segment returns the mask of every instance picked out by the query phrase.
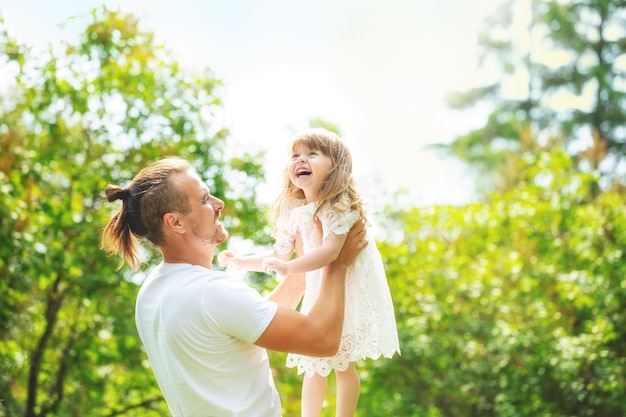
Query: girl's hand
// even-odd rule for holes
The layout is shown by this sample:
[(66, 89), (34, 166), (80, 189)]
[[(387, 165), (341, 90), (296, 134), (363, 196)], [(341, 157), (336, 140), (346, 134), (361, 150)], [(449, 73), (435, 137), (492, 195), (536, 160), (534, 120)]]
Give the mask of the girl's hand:
[(219, 264), (223, 267), (237, 267), (237, 262), (233, 259), (236, 258), (236, 254), (233, 252), (229, 250), (224, 250), (219, 253), (217, 259)]
[(288, 275), (288, 267), (286, 262), (284, 262), (277, 258), (273, 257), (268, 257), (262, 260), (262, 268), (264, 272), (269, 273), (274, 272), (280, 275), (284, 276)]

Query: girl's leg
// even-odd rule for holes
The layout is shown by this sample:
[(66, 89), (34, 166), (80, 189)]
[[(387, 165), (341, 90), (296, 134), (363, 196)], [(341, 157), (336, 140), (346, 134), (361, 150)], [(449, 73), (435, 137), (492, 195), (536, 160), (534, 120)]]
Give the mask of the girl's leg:
[(354, 362), (351, 362), (345, 371), (339, 371), (335, 370), (337, 391), (336, 398), (336, 417), (353, 417), (355, 413), (360, 393), (360, 379)]
[(318, 417), (320, 416), (327, 388), (327, 377), (319, 376), (316, 372), (313, 376), (309, 377), (305, 375), (303, 381), (301, 403), (301, 413), (302, 417)]

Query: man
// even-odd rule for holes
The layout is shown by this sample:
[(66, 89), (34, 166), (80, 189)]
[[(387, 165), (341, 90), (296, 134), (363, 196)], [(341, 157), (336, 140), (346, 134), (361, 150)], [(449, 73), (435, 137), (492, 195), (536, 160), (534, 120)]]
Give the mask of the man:
[(108, 201), (122, 200), (122, 206), (106, 225), (102, 238), (102, 247), (107, 251), (119, 254), (135, 270), (139, 265), (139, 244), (142, 239), (150, 241), (162, 252), (163, 262), (153, 270), (139, 291), (136, 308), (137, 328), (159, 385), (174, 417), (220, 416), (281, 417), (280, 400), (273, 381), (265, 348), (314, 356), (330, 356), (338, 350), (343, 322), (345, 279), (346, 270), (366, 244), (364, 225), (360, 223), (351, 230), (338, 259), (326, 267), (319, 301), (306, 316), (293, 309), (302, 293), (302, 277), (287, 277), (267, 299), (241, 281), (221, 272), (211, 270), (215, 247), (225, 241), (228, 235), (219, 219), (224, 203), (213, 195), (187, 161), (177, 158), (166, 158), (144, 168), (125, 189), (111, 184), (105, 190)]

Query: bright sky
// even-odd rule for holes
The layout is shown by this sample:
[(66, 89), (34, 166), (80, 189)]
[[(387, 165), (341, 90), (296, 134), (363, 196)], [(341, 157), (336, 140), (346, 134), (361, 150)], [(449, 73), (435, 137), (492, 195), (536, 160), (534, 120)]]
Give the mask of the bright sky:
[[(232, 140), (244, 147), (268, 150), (268, 182), (278, 184), (278, 176), (285, 160), (286, 144), (293, 133), (308, 126), (309, 119), (318, 117), (338, 124), (353, 153), (356, 175), (366, 200), (374, 199), (378, 189), (369, 184), (382, 184), (386, 191), (401, 187), (409, 188), (415, 204), (463, 203), (472, 197), (472, 181), (460, 164), (423, 149), (427, 144), (446, 142), (482, 122), (455, 114), (446, 108), (442, 98), (446, 92), (466, 89), (475, 83), (477, 32), (484, 18), (495, 6), (496, 0), (319, 0), (313, 1), (283, 0), (177, 0), (104, 0), (108, 6), (138, 15), (144, 28), (150, 30), (184, 63), (192, 67), (208, 66), (226, 83), (223, 90), (225, 122), (232, 132)], [(30, 45), (42, 45), (62, 39), (75, 42), (78, 30), (83, 30), (89, 18), (83, 17), (64, 27), (59, 26), (72, 16), (84, 16), (103, 0), (0, 0), (0, 13), (13, 36)]]

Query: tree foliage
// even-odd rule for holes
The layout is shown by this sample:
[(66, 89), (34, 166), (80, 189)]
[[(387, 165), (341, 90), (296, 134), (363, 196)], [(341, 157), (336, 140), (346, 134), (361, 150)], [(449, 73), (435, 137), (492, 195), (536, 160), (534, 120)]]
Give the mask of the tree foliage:
[(626, 122), (626, 2), (622, 0), (534, 0), (530, 1), (502, 0), (500, 7), (486, 20), (484, 32), (479, 39), (483, 69), (493, 75), (488, 83), (464, 92), (451, 93), (446, 100), (451, 108), (463, 110), (489, 102), (491, 110), (484, 126), (456, 138), (448, 145), (438, 146), (486, 173), (496, 174), (496, 182), (500, 180), (509, 160), (519, 152), (523, 133), (529, 125), (534, 139), (541, 141), (545, 131), (551, 129), (563, 135), (564, 143), (580, 170), (601, 172), (600, 185), (607, 189), (613, 182), (623, 182), (625, 173), (623, 164), (626, 153), (626, 132), (623, 127)]
[[(168, 414), (135, 330), (133, 310), (140, 275), (115, 270), (117, 262), (98, 250), (100, 231), (117, 206), (105, 204), (102, 193), (108, 181), (124, 185), (145, 164), (167, 155), (187, 156), (209, 182), (213, 193), (226, 199), (225, 223), (233, 235), (241, 235), (260, 245), (268, 243), (270, 233), (254, 201), (254, 188), (264, 175), (257, 155), (229, 156), (227, 151), (228, 131), (215, 124), (215, 114), (220, 111), (219, 80), (208, 70), (199, 74), (183, 71), (165, 48), (155, 44), (152, 33), (142, 30), (134, 17), (100, 7), (77, 43), (36, 53), (0, 30), (0, 70), (14, 75), (15, 83), (0, 96), (0, 405), (0, 416), (50, 417), (55, 416), (160, 416)], [(440, 206), (402, 210), (391, 204), (380, 212), (369, 213), (386, 233), (379, 241), (396, 310), (402, 356), (359, 363), (362, 385), (359, 416), (386, 416), (611, 416), (626, 415), (626, 376), (626, 200), (617, 190), (594, 195), (590, 190), (600, 174), (580, 172), (578, 162), (561, 149), (567, 138), (539, 140), (531, 126), (510, 124), (519, 142), (515, 158), (504, 158), (514, 178), (505, 191), (491, 194), (484, 203), (458, 207)], [(286, 417), (299, 413), (300, 377), (284, 366), (284, 354), (272, 353), (271, 358)], [(333, 415), (334, 399), (329, 395), (325, 415)], [(602, 156), (602, 146), (596, 146), (596, 156)]]
[(439, 206), (392, 213), (385, 230), (394, 231), (380, 244), (395, 304), (401, 339), (402, 357), (370, 363), (364, 367), (365, 382), (359, 408), (362, 416), (548, 416), (617, 416), (626, 414), (626, 312), (626, 202), (623, 195), (610, 191), (591, 201), (587, 184), (595, 178), (575, 171), (573, 161), (561, 149), (523, 154), (520, 170), (524, 175), (517, 187), (507, 192), (492, 194), (486, 203), (455, 207)]
[[(254, 208), (254, 185), (263, 178), (259, 159), (250, 154), (226, 160), (227, 130), (213, 122), (220, 107), (219, 89), (222, 83), (208, 69), (198, 74), (183, 71), (165, 48), (155, 43), (152, 33), (141, 29), (135, 17), (103, 8), (96, 9), (77, 43), (37, 52), (17, 42), (3, 28), (0, 34), (0, 63), (4, 71), (15, 75), (15, 81), (1, 97), (0, 108), (0, 186), (2, 199), (0, 221), (0, 415), (33, 417), (56, 416), (154, 416), (166, 414), (164, 404), (139, 342), (134, 325), (134, 302), (139, 278), (124, 270), (116, 272), (117, 259), (108, 258), (98, 249), (101, 230), (116, 207), (104, 204), (103, 191), (108, 181), (125, 185), (141, 167), (164, 156), (177, 155), (189, 158), (210, 183), (212, 192), (227, 199), (226, 222), (233, 234), (254, 229), (259, 235), (248, 235), (261, 241), (265, 225)], [(236, 198), (231, 195), (234, 187), (239, 193)]]

